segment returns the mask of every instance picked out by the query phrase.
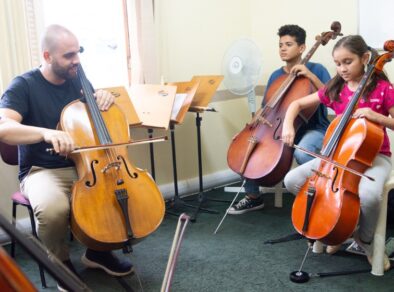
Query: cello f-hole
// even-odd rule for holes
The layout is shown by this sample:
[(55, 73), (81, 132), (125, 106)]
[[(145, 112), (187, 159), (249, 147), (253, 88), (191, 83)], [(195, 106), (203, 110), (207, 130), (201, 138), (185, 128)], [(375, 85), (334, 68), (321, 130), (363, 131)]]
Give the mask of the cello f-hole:
[(338, 169), (335, 165), (333, 168), (333, 169), (335, 172), (334, 178), (333, 178), (331, 186), (331, 189), (334, 193), (339, 191), (339, 188), (337, 187), (335, 187), (335, 181), (337, 180), (338, 174)]
[(91, 172), (92, 170), (93, 179), (93, 183), (89, 182), (91, 181), (86, 181), (85, 184), (87, 187), (93, 187), (96, 183), (96, 175), (94, 167), (95, 166), (93, 165), (98, 163), (98, 160), (92, 160), (90, 164)]
[(131, 178), (135, 179), (138, 178), (138, 175), (135, 171), (132, 175), (123, 156), (120, 155), (118, 156), (117, 157), (118, 160), (122, 160), (123, 161), (123, 165), (125, 166), (127, 173), (130, 177)]
[(276, 140), (280, 140), (281, 137), (279, 133), (279, 129), (282, 124), (282, 120), (279, 116), (276, 120), (278, 121), (277, 125), (274, 132), (273, 139)]

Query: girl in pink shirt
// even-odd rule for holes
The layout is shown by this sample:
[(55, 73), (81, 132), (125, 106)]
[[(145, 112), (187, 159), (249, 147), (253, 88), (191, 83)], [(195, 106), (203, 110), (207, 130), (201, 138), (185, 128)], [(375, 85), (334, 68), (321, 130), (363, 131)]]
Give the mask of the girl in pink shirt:
[[(372, 241), (378, 218), (384, 185), (391, 173), (390, 144), (385, 128), (394, 129), (394, 102), (394, 89), (383, 72), (375, 72), (370, 79), (354, 113), (352, 118), (365, 118), (384, 127), (384, 141), (380, 150), (370, 167), (363, 174), (373, 177), (375, 181), (362, 177), (358, 187), (361, 208), (358, 226), (353, 235), (354, 239), (364, 250), (371, 264), (372, 258)], [(282, 133), (282, 140), (292, 147), (295, 133), (293, 123), (299, 112), (304, 109), (321, 103), (333, 109), (336, 114), (342, 114), (359, 85), (370, 57), (370, 51), (362, 37), (358, 35), (350, 35), (339, 40), (333, 48), (333, 59), (336, 65), (337, 73), (335, 77), (328, 82), (326, 86), (317, 92), (295, 101), (290, 105), (285, 117)], [(307, 178), (312, 175), (312, 170), (319, 167), (320, 159), (315, 159), (294, 169), (287, 174), (284, 180), (287, 189), (294, 194), (297, 194), (301, 186), (303, 186)], [(341, 246), (327, 246), (327, 253), (335, 253)], [(390, 269), (390, 262), (386, 255), (385, 262), (385, 270)]]

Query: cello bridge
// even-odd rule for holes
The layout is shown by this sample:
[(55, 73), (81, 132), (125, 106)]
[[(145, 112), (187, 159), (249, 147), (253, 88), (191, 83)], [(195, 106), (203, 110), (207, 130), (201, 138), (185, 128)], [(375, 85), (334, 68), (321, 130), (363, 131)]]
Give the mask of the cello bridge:
[(108, 164), (101, 170), (102, 173), (106, 173), (109, 169), (114, 168), (117, 170), (121, 169), (120, 168), (121, 163), (119, 162), (112, 162)]
[(249, 143), (253, 145), (257, 143), (258, 141), (258, 139), (254, 136), (250, 136), (248, 140)]
[(331, 177), (317, 170), (313, 169), (312, 168), (312, 172), (314, 172), (318, 177), (322, 177), (327, 179), (331, 179), (329, 178)]
[(268, 125), (270, 127), (274, 126), (268, 121), (268, 120), (263, 117), (259, 117), (258, 119), (260, 123), (261, 122), (263, 124)]

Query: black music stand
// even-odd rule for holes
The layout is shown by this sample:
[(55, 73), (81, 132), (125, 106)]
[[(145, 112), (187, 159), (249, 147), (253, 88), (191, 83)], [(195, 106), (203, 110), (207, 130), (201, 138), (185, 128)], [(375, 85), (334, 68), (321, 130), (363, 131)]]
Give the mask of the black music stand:
[(181, 211), (181, 208), (184, 207), (200, 209), (205, 212), (210, 213), (217, 213), (216, 211), (204, 208), (190, 204), (187, 203), (179, 196), (178, 185), (177, 171), (175, 141), (175, 127), (174, 123), (170, 123), (170, 130), (172, 157), (173, 167), (174, 189), (174, 197), (168, 202), (168, 206), (166, 209), (166, 213), (172, 215), (179, 217), (178, 216), (183, 212), (174, 212), (167, 209), (171, 209), (170, 208), (175, 210), (176, 211)]
[[(175, 86), (162, 85), (156, 84), (140, 84), (136, 85), (131, 85), (130, 90), (131, 100), (135, 106), (136, 112), (141, 120), (141, 122), (138, 126), (147, 128), (149, 140), (153, 138), (154, 129), (168, 129), (171, 115), (171, 111), (174, 103), (176, 88)], [(155, 168), (154, 147), (153, 142), (148, 144), (149, 146), (151, 173), (153, 179), (156, 180)], [(137, 125), (129, 125), (134, 127)]]
[[(173, 170), (174, 188), (174, 197), (168, 202), (168, 206), (166, 209), (166, 213), (171, 215), (178, 216), (182, 213), (181, 211), (182, 207), (194, 208), (198, 208), (200, 207), (190, 204), (186, 203), (179, 195), (178, 185), (177, 168), (176, 156), (175, 135), (175, 125), (178, 125), (182, 123), (189, 108), (192, 103), (194, 97), (196, 92), (200, 85), (200, 81), (192, 81), (185, 82), (176, 82), (168, 83), (168, 85), (173, 85), (177, 86), (177, 96), (176, 96), (172, 115), (170, 123), (170, 127), (171, 147)], [(215, 213), (217, 212), (212, 210), (201, 208), (202, 211), (209, 213)], [(173, 208), (174, 212), (169, 210)]]
[[(149, 143), (150, 163), (151, 161), (151, 173), (153, 180), (157, 180), (155, 178), (155, 165), (154, 152), (154, 148), (153, 143)], [(153, 130), (152, 128), (148, 128), (148, 135), (149, 139), (152, 139), (153, 137)]]
[[(202, 118), (200, 114), (206, 111), (216, 112), (216, 110), (208, 107), (208, 106), (218, 87), (223, 79), (223, 75), (209, 75), (207, 76), (194, 76), (192, 81), (200, 81), (200, 86), (191, 105), (189, 109), (190, 112), (195, 112), (196, 114), (197, 153), (198, 157), (198, 169), (199, 183), (198, 204), (195, 211), (192, 215), (190, 219), (191, 222), (195, 222), (199, 211), (203, 211), (208, 212), (201, 207), (209, 200), (214, 201), (222, 201), (215, 199), (209, 199), (204, 193), (203, 181), (202, 166), (201, 134), (201, 124)], [(218, 214), (220, 213), (215, 210), (209, 210), (209, 213)]]

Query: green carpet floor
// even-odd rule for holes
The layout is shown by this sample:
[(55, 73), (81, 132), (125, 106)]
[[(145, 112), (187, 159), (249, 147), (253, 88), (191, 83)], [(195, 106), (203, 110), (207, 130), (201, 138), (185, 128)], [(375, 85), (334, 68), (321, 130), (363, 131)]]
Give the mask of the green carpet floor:
[[(382, 277), (377, 277), (367, 273), (330, 277), (312, 277), (309, 282), (302, 284), (293, 283), (289, 279), (289, 274), (299, 268), (307, 247), (307, 242), (303, 239), (270, 245), (263, 243), (267, 240), (274, 239), (294, 233), (290, 217), (293, 196), (284, 194), (284, 208), (275, 208), (273, 204), (273, 195), (267, 193), (263, 210), (236, 216), (228, 215), (218, 233), (214, 236), (213, 232), (229, 204), (210, 201), (204, 206), (220, 211), (218, 215), (199, 212), (195, 223), (189, 223), (180, 251), (172, 284), (171, 291), (359, 291), (394, 291), (394, 271), (389, 271)], [(82, 278), (93, 291), (160, 291), (161, 285), (177, 222), (177, 216), (167, 215), (158, 230), (134, 247), (134, 252), (130, 257), (136, 269), (136, 274), (119, 279), (107, 275), (99, 270), (86, 269), (79, 260), (84, 251), (82, 245), (75, 241), (71, 242), (72, 252), (71, 259)], [(310, 253), (305, 263), (303, 270), (310, 273), (317, 273), (349, 270), (368, 269), (369, 265), (365, 257), (341, 250), (336, 255), (318, 254)], [(18, 247), (16, 260), (40, 291), (57, 291), (55, 281), (46, 273), (48, 288), (42, 290), (37, 265)], [(232, 199), (234, 194), (225, 192), (221, 188), (204, 193), (209, 198)], [(393, 226), (388, 228), (388, 236), (394, 236)], [(183, 208), (179, 211), (193, 212), (192, 208)]]

